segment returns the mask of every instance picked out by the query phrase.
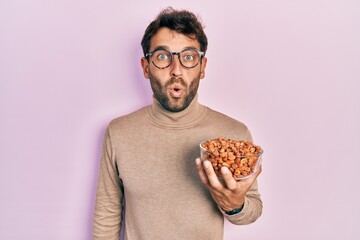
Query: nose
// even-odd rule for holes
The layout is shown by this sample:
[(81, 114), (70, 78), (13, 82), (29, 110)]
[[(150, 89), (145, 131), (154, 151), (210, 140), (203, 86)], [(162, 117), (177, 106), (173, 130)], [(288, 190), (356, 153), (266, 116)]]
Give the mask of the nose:
[(182, 75), (182, 66), (180, 62), (180, 58), (179, 54), (174, 54), (174, 58), (170, 66), (171, 70), (170, 68), (170, 73), (172, 77), (178, 77)]

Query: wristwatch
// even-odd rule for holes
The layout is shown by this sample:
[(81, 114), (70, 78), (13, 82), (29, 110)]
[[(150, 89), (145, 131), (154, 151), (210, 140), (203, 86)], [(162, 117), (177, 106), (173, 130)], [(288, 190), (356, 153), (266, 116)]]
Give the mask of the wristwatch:
[(240, 208), (234, 209), (230, 211), (224, 213), (227, 215), (233, 215), (238, 213), (241, 212), (244, 206), (243, 204)]

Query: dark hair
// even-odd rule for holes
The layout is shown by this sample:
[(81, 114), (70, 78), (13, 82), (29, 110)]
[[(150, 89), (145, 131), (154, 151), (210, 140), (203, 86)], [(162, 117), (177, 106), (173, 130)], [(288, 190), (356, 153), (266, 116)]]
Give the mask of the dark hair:
[(149, 52), (150, 45), (150, 41), (153, 35), (155, 35), (159, 29), (165, 27), (177, 32), (185, 35), (191, 38), (195, 38), (199, 42), (201, 51), (206, 52), (208, 43), (207, 38), (202, 28), (204, 28), (198, 19), (193, 13), (186, 10), (175, 10), (171, 7), (169, 7), (160, 12), (160, 13), (155, 20), (151, 22), (145, 31), (141, 43), (144, 55)]

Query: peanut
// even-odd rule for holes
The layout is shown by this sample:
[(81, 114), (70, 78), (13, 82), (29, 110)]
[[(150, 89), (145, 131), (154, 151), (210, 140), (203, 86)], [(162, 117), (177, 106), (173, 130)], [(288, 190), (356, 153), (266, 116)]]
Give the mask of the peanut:
[(227, 138), (220, 137), (215, 139), (206, 141), (202, 143), (202, 147), (206, 150), (205, 159), (209, 160), (214, 168), (217, 175), (221, 176), (221, 167), (228, 167), (233, 176), (237, 179), (242, 177), (247, 176), (253, 173), (255, 166), (262, 151), (261, 147), (253, 144), (253, 143), (241, 140), (231, 140)]

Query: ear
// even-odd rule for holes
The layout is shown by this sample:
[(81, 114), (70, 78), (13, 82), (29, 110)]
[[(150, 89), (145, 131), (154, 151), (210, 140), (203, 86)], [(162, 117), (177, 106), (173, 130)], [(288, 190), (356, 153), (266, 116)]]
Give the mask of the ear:
[(147, 79), (149, 79), (149, 64), (148, 60), (144, 57), (142, 57), (141, 60), (141, 64), (143, 71), (144, 77)]
[(205, 71), (207, 62), (207, 58), (205, 57), (203, 57), (201, 61), (200, 70), (200, 79), (203, 79), (205, 76)]

